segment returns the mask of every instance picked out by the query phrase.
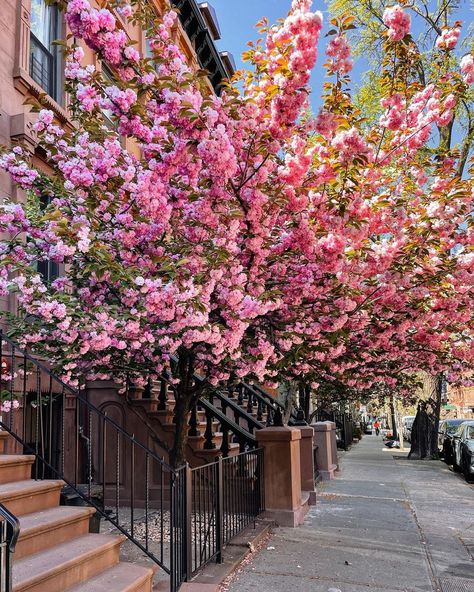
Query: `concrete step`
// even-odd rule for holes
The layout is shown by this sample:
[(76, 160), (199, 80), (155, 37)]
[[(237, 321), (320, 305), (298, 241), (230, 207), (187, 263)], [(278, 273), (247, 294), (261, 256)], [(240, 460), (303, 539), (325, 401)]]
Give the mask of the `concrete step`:
[(0, 484), (16, 481), (21, 481), (29, 479), (31, 476), (31, 468), (35, 459), (35, 455), (0, 455)]
[(151, 592), (154, 572), (152, 568), (124, 562), (118, 564), (110, 569), (72, 588), (69, 588), (67, 592)]
[(37, 481), (29, 479), (29, 480), (8, 483), (0, 485), (0, 503), (6, 506), (8, 510), (16, 516), (19, 516), (51, 508), (59, 505), (59, 498), (61, 489), (64, 485), (63, 481), (55, 480), (45, 480)]
[(125, 537), (99, 534), (88, 534), (83, 536), (14, 562), (13, 567), (13, 592), (62, 592), (75, 585), (83, 582), (110, 568), (119, 562), (119, 556), (120, 546)]
[(0, 432), (0, 454), (3, 454), (5, 450), (5, 447), (6, 441), (9, 435), (9, 433), (3, 430), (1, 431)]
[(87, 507), (59, 506), (50, 509), (25, 515), (20, 518), (20, 536), (16, 548), (14, 557), (16, 561), (25, 557), (45, 550), (75, 538), (85, 535), (89, 532), (89, 524), (91, 515), (95, 512), (95, 508)]

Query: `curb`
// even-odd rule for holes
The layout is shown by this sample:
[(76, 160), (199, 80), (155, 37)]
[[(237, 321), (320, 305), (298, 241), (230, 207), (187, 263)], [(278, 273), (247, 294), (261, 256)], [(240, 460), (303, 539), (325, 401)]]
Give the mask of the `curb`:
[(194, 577), (192, 581), (182, 585), (179, 592), (219, 592), (220, 585), (239, 567), (243, 560), (247, 558), (267, 535), (272, 532), (273, 522), (262, 520), (258, 520), (255, 528), (251, 527), (246, 528), (225, 547), (223, 563), (219, 564), (215, 563), (210, 563), (203, 567), (201, 571)]

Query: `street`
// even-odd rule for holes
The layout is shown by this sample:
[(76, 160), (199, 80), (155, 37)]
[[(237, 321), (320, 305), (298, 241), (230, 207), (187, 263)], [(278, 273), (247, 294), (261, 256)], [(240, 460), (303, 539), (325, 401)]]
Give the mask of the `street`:
[(230, 592), (250, 592), (256, 590), (267, 592), (432, 592), (474, 592), (474, 486), (468, 484), (440, 461), (408, 461), (400, 451), (384, 449), (382, 437), (366, 436), (342, 457), (340, 475), (335, 480), (318, 484), (318, 502), (310, 511), (303, 526), (295, 529), (279, 528), (262, 552), (239, 573), (229, 588)]

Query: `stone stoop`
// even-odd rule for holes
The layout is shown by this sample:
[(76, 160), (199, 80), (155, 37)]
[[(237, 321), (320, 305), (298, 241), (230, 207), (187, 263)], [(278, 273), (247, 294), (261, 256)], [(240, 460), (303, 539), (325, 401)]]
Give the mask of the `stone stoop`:
[(13, 560), (13, 592), (152, 592), (154, 568), (122, 562), (119, 558), (121, 544), (125, 539), (123, 535), (89, 534), (89, 522), (95, 508), (87, 507), (59, 506), (60, 493), (64, 483), (59, 480), (34, 480), (30, 478), (34, 455), (7, 455), (3, 453), (8, 433), (0, 431), (0, 502), (20, 520), (20, 534)]
[[(131, 406), (141, 410), (148, 420), (159, 438), (169, 446), (172, 445), (175, 429), (173, 414), (175, 401), (172, 389), (168, 390), (165, 410), (158, 410), (158, 392), (152, 392), (152, 398), (143, 398), (143, 389), (137, 389), (130, 401)], [(192, 468), (215, 461), (221, 454), (220, 449), (223, 439), (223, 434), (217, 430), (219, 424), (217, 420), (212, 421), (212, 441), (215, 448), (209, 449), (204, 449), (206, 424), (205, 410), (197, 410), (197, 423), (198, 436), (189, 436), (187, 444), (187, 460)], [(232, 434), (229, 434), (229, 457), (238, 455), (240, 451), (239, 444), (232, 442)], [(191, 412), (187, 417), (190, 418)]]

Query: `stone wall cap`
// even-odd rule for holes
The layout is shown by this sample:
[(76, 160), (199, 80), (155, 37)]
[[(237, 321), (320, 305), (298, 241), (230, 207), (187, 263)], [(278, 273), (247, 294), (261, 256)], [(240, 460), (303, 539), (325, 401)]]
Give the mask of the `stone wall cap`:
[(322, 422), (318, 422), (314, 423), (311, 427), (313, 427), (315, 432), (324, 431), (330, 431), (336, 428), (336, 424), (333, 422), (329, 421), (326, 421)]
[(301, 433), (299, 428), (285, 426), (275, 427), (267, 427), (256, 431), (256, 437), (258, 442), (265, 441), (286, 441), (301, 440)]
[(312, 437), (314, 434), (314, 430), (313, 426), (308, 425), (306, 426), (298, 426), (298, 429), (300, 429), (302, 437)]

